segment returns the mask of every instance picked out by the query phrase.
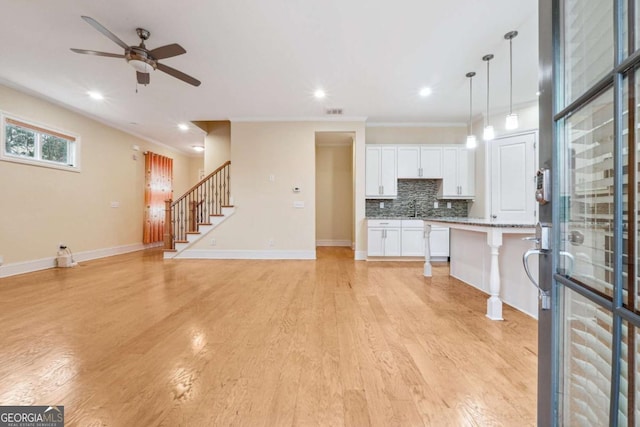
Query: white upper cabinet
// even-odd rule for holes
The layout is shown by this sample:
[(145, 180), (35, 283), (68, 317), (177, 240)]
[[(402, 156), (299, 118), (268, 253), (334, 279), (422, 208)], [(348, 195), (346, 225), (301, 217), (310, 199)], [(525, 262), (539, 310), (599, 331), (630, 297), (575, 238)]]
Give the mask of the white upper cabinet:
[(422, 172), (421, 178), (430, 179), (436, 179), (443, 178), (443, 166), (442, 162), (443, 156), (443, 147), (437, 147), (421, 146), (420, 149), (421, 166)]
[(367, 198), (395, 198), (397, 195), (397, 150), (396, 146), (381, 146), (371, 145), (366, 147), (366, 161), (365, 192)]
[(439, 195), (440, 198), (449, 198), (467, 199), (475, 197), (475, 158), (474, 153), (464, 147), (453, 146), (443, 147), (443, 173), (442, 177), (443, 179)]
[(442, 178), (442, 147), (435, 147), (415, 145), (409, 146), (398, 146), (398, 178), (403, 179), (435, 179)]

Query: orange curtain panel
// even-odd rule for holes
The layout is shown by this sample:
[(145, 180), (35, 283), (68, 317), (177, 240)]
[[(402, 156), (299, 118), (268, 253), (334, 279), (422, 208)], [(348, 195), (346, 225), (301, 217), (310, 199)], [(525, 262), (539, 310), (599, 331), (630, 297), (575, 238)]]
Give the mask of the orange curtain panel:
[(165, 209), (165, 200), (172, 199), (173, 163), (173, 159), (148, 151), (145, 155), (145, 182), (144, 205), (143, 244), (151, 243), (163, 241)]

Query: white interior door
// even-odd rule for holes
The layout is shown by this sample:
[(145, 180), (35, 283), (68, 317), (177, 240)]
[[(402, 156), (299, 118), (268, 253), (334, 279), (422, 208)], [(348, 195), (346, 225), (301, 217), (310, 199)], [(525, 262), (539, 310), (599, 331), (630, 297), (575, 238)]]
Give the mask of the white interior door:
[(490, 143), (491, 198), (490, 213), (492, 218), (498, 221), (517, 221), (527, 223), (535, 223), (535, 183), (534, 179), (535, 169), (535, 134), (531, 133), (497, 139)]

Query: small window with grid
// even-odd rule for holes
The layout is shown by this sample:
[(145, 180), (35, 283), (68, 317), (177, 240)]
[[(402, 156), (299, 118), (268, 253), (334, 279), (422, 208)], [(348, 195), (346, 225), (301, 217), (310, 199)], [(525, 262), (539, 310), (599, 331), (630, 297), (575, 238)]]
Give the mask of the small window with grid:
[(79, 171), (79, 137), (65, 132), (6, 115), (2, 115), (2, 147), (0, 151), (0, 156), (2, 160), (75, 171)]

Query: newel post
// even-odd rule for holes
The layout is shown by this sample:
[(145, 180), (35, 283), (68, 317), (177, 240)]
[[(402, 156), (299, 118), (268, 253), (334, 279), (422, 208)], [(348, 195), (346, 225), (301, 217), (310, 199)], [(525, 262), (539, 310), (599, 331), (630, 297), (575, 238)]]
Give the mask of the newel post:
[(167, 250), (173, 249), (173, 239), (172, 237), (173, 233), (172, 226), (173, 224), (171, 216), (171, 211), (172, 199), (167, 199), (169, 200), (165, 200), (165, 208), (164, 231), (164, 249), (169, 249)]

